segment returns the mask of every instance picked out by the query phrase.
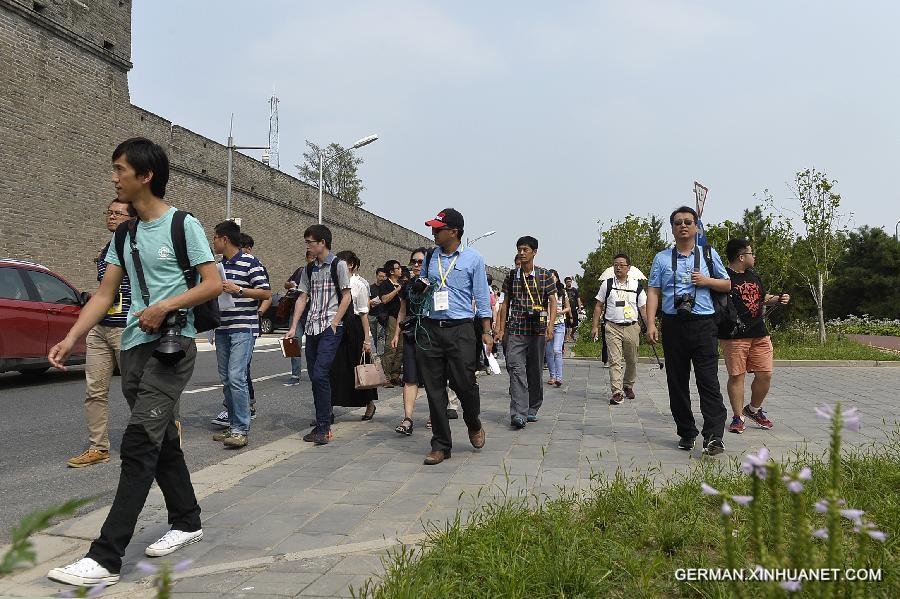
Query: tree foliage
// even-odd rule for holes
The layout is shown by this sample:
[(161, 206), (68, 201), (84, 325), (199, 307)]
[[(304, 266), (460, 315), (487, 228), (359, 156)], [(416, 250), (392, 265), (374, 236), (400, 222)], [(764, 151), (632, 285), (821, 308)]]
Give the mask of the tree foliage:
[(848, 234), (846, 250), (835, 263), (828, 287), (829, 302), (827, 313), (831, 318), (865, 314), (878, 318), (896, 318), (900, 312), (900, 243), (881, 228), (864, 227)]
[(319, 176), (319, 154), (323, 151), (323, 190), (332, 195), (355, 206), (361, 206), (365, 203), (360, 198), (361, 192), (365, 189), (358, 175), (358, 166), (363, 163), (363, 159), (357, 156), (351, 149), (347, 149), (336, 143), (331, 143), (324, 149), (314, 143), (306, 140), (308, 151), (303, 154), (303, 164), (295, 165), (298, 170), (299, 178), (313, 186), (318, 188)]
[(668, 246), (661, 236), (663, 221), (654, 214), (643, 218), (630, 213), (621, 221), (610, 220), (602, 234), (598, 247), (580, 263), (585, 273), (576, 277), (582, 301), (592, 310), (600, 284), (600, 278), (603, 272), (612, 265), (614, 256), (619, 253), (629, 254), (632, 264), (648, 275), (655, 254)]

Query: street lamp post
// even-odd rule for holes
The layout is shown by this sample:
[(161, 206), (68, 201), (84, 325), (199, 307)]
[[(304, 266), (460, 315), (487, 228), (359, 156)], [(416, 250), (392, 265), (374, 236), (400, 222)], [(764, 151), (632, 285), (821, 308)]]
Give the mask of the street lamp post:
[(233, 129), (233, 114), (232, 112), (227, 147), (227, 174), (226, 197), (226, 220), (232, 220), (232, 194), (233, 172), (233, 154), (235, 150), (252, 149), (270, 150), (270, 146), (235, 146), (232, 135)]
[(493, 230), (486, 232), (478, 236), (473, 239), (467, 239), (467, 245), (471, 245), (480, 239), (494, 235), (497, 232)]
[(895, 240), (900, 241), (900, 221), (898, 221), (895, 225)]
[[(326, 158), (324, 155), (323, 149), (319, 146), (318, 153), (319, 167), (318, 212), (318, 223), (323, 224), (323, 190), (324, 166)], [(344, 151), (350, 151), (367, 145), (377, 140), (379, 135), (374, 134), (363, 138), (354, 143), (352, 146)], [(333, 159), (337, 154), (327, 158)]]

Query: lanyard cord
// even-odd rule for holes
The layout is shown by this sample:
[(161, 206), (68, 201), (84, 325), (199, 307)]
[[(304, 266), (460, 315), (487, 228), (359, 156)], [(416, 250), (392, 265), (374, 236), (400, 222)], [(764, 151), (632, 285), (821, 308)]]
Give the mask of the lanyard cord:
[[(536, 304), (524, 272), (520, 268), (520, 276), (529, 298), (531, 302), (532, 307), (538, 304)], [(537, 270), (535, 269), (533, 270), (535, 282), (535, 295), (539, 294), (538, 293), (537, 282)]]
[(441, 277), (441, 281), (439, 289), (446, 288), (446, 281), (456, 262), (459, 256), (459, 254), (456, 255), (450, 263), (447, 270), (446, 275), (443, 269), (441, 257), (442, 256), (439, 252), (439, 272)]

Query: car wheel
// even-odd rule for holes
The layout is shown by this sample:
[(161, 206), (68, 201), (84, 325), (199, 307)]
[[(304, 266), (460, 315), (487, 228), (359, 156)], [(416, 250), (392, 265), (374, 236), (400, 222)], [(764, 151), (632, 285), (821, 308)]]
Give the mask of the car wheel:
[(44, 373), (48, 371), (50, 367), (35, 367), (37, 368), (21, 369), (19, 371), (21, 375), (28, 376), (36, 376)]
[(259, 323), (260, 329), (262, 334), (268, 334), (273, 332), (274, 328), (273, 322), (271, 318), (265, 317), (261, 317)]

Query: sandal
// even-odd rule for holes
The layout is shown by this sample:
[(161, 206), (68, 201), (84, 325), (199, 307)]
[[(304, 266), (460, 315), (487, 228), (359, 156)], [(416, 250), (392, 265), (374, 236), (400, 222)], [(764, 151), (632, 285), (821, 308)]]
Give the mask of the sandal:
[(563, 381), (558, 379), (554, 382), (554, 385), (558, 388), (562, 386), (563, 385)]
[(550, 386), (552, 386), (556, 384), (556, 380), (552, 378), (548, 380), (547, 383)]
[[(413, 422), (410, 418), (406, 417), (400, 422), (402, 423), (395, 428), (395, 432), (409, 436), (413, 433)], [(408, 425), (406, 424), (408, 421)]]
[(361, 418), (362, 421), (368, 421), (373, 419), (376, 409), (376, 405), (372, 402), (368, 402), (365, 413)]

